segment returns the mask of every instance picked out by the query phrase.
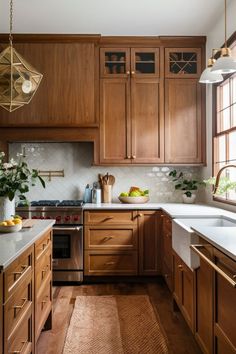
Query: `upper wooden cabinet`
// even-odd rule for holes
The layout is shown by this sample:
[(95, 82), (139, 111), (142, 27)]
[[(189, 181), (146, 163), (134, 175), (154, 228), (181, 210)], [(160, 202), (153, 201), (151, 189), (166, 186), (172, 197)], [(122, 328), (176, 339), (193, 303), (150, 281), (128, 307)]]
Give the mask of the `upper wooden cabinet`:
[(83, 38), (82, 42), (79, 38), (68, 40), (68, 38), (52, 37), (46, 35), (42, 38), (36, 35), (28, 38), (26, 34), (24, 41), (16, 40), (14, 46), (18, 52), (40, 72), (44, 75), (38, 90), (30, 103), (12, 113), (9, 113), (0, 107), (0, 126), (45, 127), (89, 127), (98, 125), (96, 113), (96, 105), (95, 101), (97, 93), (98, 77), (97, 59), (98, 52), (95, 41)]
[(202, 89), (197, 79), (182, 79), (166, 79), (165, 82), (165, 163), (188, 164), (199, 164), (204, 162), (205, 130), (205, 122), (203, 110), (203, 105), (204, 99), (202, 93)]
[(105, 77), (109, 78), (133, 76), (138, 77), (153, 77), (151, 76), (159, 77), (159, 68), (160, 64), (159, 53), (159, 48), (100, 48), (100, 73), (101, 77)]
[(165, 48), (165, 77), (170, 78), (197, 78), (200, 76), (202, 68), (201, 65), (201, 48)]

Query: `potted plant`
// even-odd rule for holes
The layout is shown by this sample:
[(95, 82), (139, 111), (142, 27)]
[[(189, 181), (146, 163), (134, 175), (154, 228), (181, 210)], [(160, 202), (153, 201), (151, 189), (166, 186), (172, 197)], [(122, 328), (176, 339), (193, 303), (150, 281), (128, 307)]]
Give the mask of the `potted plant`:
[(175, 182), (175, 189), (178, 190), (182, 190), (183, 192), (182, 199), (183, 197), (183, 202), (186, 203), (191, 204), (195, 202), (196, 196), (195, 192), (198, 188), (198, 186), (203, 183), (199, 181), (198, 180), (185, 177), (183, 172), (179, 172), (179, 174), (176, 170), (172, 170), (169, 174), (169, 176), (173, 178), (173, 182)]
[(39, 180), (45, 189), (45, 184), (44, 180), (40, 177), (36, 169), (30, 169), (24, 159), (21, 153), (17, 155), (18, 159), (16, 162), (13, 158), (8, 162), (4, 162), (4, 158), (5, 156), (4, 152), (0, 152), (0, 221), (8, 219), (15, 214), (15, 198), (16, 194), (21, 200), (26, 200), (24, 194), (29, 191), (29, 186), (34, 186), (37, 180)]

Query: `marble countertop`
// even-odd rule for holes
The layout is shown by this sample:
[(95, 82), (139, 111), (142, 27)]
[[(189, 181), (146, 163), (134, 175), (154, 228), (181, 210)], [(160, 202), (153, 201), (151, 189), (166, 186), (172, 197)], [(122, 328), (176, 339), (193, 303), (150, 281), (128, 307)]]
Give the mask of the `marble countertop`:
[(192, 227), (193, 231), (206, 240), (218, 249), (236, 261), (236, 227), (206, 227), (202, 226), (196, 227)]
[(49, 229), (52, 227), (55, 221), (53, 220), (38, 220), (33, 227), (29, 229), (27, 228), (21, 230), (21, 231), (13, 233), (0, 233), (0, 270), (4, 269), (39, 238)]

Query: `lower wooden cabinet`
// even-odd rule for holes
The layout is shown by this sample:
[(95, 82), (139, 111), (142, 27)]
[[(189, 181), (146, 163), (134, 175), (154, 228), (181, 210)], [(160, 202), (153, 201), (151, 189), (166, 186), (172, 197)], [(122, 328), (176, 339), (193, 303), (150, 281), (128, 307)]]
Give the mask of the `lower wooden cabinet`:
[(42, 329), (47, 321), (47, 328), (50, 328), (50, 323), (52, 307), (52, 269), (51, 265), (52, 243), (51, 241), (52, 233), (51, 229), (40, 238), (9, 265), (0, 275), (1, 286), (0, 303), (0, 313), (1, 317), (0, 326), (1, 331), (0, 334), (0, 353), (8, 354), (11, 353), (34, 354), (37, 340)]
[(173, 269), (172, 248), (172, 222), (171, 218), (167, 215), (165, 214), (161, 214), (162, 220), (162, 239), (161, 237), (162, 243), (161, 247), (162, 251), (162, 274), (168, 287), (172, 292), (173, 290)]
[(187, 267), (187, 266), (177, 254), (173, 250), (173, 261), (174, 283), (173, 296), (191, 330), (194, 331), (194, 271)]
[(84, 272), (85, 276), (96, 275), (151, 275), (156, 275), (161, 274), (161, 211), (142, 210), (138, 211), (112, 211), (107, 210), (102, 212), (92, 211), (85, 211), (84, 215), (85, 225), (84, 229), (85, 259)]

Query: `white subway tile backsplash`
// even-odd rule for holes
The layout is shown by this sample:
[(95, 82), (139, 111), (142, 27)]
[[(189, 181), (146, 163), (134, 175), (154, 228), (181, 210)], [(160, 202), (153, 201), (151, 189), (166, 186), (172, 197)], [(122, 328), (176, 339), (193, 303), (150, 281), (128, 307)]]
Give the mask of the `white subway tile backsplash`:
[[(181, 202), (182, 193), (175, 190), (169, 174), (171, 167), (159, 167), (147, 166), (133, 167), (124, 166), (116, 167), (92, 166), (93, 156), (93, 145), (90, 143), (11, 143), (9, 146), (10, 156), (15, 157), (18, 152), (24, 151), (26, 156), (26, 160), (31, 168), (36, 168), (42, 170), (60, 170), (64, 169), (65, 177), (53, 177), (51, 181), (46, 180), (46, 187), (44, 190), (39, 184), (31, 189), (27, 196), (28, 200), (49, 199), (82, 199), (86, 183), (92, 185), (93, 182), (98, 180), (98, 173), (104, 174), (108, 172), (116, 177), (116, 181), (113, 190), (113, 201), (117, 201), (118, 196), (121, 192), (128, 191), (131, 186), (137, 186), (143, 189), (150, 189), (150, 202)], [(197, 178), (200, 176), (200, 168), (194, 167), (176, 167), (177, 170), (181, 170)]]

